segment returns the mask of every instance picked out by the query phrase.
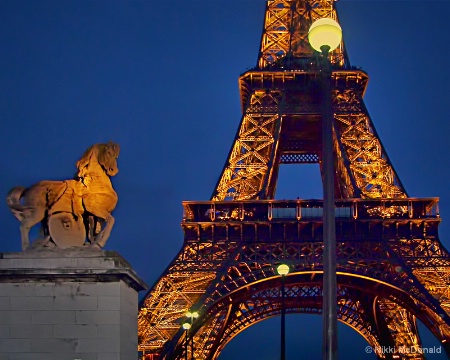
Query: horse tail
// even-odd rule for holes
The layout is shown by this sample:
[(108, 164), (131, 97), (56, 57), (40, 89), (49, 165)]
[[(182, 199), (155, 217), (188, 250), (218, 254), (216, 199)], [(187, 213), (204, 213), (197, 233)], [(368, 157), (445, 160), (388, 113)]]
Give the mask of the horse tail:
[(19, 186), (14, 188), (8, 193), (6, 200), (8, 206), (16, 218), (21, 222), (24, 217), (24, 212), (29, 208), (24, 206), (20, 203), (20, 199), (21, 199), (26, 189), (25, 187)]

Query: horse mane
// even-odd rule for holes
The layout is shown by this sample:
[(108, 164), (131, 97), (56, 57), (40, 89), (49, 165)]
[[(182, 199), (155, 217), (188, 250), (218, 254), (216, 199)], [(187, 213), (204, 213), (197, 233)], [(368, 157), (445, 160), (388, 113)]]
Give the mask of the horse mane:
[(106, 164), (110, 159), (110, 158), (117, 159), (119, 155), (120, 151), (120, 146), (117, 144), (111, 141), (106, 144), (97, 144), (99, 148), (98, 151), (98, 162), (102, 165)]
[(80, 178), (84, 177), (87, 169), (91, 161), (95, 160), (95, 156), (97, 161), (101, 165), (105, 165), (112, 158), (115, 160), (119, 155), (120, 149), (119, 145), (111, 141), (107, 143), (103, 143), (95, 144), (88, 148), (83, 154), (81, 158), (77, 161), (76, 166), (78, 170), (77, 176)]
[(85, 174), (85, 171), (89, 164), (92, 156), (94, 153), (95, 149), (98, 144), (94, 145), (93, 145), (86, 150), (83, 154), (81, 158), (77, 161), (76, 166), (78, 170), (78, 175), (76, 175), (80, 178), (83, 178)]

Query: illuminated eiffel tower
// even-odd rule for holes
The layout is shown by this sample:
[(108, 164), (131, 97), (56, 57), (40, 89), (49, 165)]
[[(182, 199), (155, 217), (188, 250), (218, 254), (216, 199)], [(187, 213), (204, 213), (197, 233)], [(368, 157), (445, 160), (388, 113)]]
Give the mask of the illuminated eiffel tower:
[[(276, 0), (267, 2), (264, 25), (257, 66), (241, 75), (239, 81), (243, 113), (240, 125), (222, 172), (210, 201), (185, 202), (183, 219), (184, 245), (142, 302), (139, 314), (139, 348), (147, 359), (181, 359), (188, 355), (189, 359), (216, 359), (230, 340), (251, 325), (281, 313), (280, 277), (275, 268), (282, 263), (290, 265), (290, 273), (285, 277), (286, 295), (285, 304), (287, 313), (322, 313), (323, 202), (316, 200), (274, 200), (279, 164), (322, 164), (320, 56), (311, 49), (306, 35), (313, 20), (324, 17), (337, 19), (333, 0)], [(437, 198), (412, 198), (408, 196), (383, 147), (363, 101), (368, 75), (350, 64), (342, 43), (331, 55), (332, 70), (333, 142), (335, 173), (335, 197), (338, 298), (338, 319), (360, 333), (372, 347), (379, 359), (422, 359), (424, 355), (402, 351), (421, 345), (416, 323), (417, 318), (433, 333), (450, 356), (450, 256), (438, 238), (439, 215)], [(187, 310), (199, 312), (189, 331), (181, 329)], [(382, 346), (396, 348), (393, 354), (381, 351)], [(185, 346), (187, 336), (195, 346)]]

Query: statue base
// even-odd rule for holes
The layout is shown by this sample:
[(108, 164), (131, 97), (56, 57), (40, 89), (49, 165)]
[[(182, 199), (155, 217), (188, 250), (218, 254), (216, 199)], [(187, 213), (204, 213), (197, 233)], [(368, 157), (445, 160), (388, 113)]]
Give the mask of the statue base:
[(64, 250), (32, 250), (20, 253), (0, 253), (0, 359), (15, 360), (119, 360), (138, 359), (137, 347), (138, 343), (137, 330), (138, 292), (148, 287), (136, 274), (130, 265), (117, 252), (85, 249), (66, 249)]

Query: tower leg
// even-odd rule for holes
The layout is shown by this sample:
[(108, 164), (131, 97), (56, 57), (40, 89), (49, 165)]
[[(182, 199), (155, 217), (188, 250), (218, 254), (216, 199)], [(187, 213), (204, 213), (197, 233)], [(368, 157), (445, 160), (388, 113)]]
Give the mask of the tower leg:
[(387, 299), (378, 299), (375, 305), (378, 314), (377, 318), (379, 327), (379, 333), (384, 335), (384, 339), (388, 345), (384, 352), (387, 359), (391, 358), (395, 355), (403, 357), (406, 359), (424, 359), (424, 355), (419, 352), (422, 346), (416, 324), (416, 320), (415, 316), (397, 304)]

